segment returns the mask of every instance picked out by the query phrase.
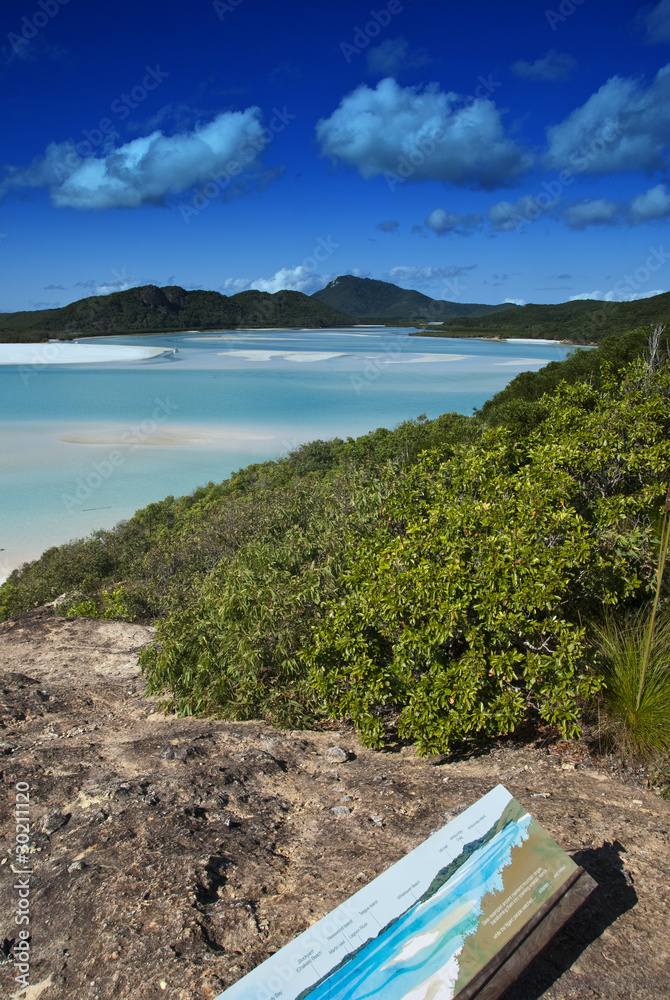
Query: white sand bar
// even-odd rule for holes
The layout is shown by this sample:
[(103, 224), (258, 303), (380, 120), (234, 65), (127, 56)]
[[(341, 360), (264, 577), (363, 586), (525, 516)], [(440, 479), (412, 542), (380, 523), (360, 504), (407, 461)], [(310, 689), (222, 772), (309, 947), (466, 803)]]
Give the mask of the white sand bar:
[(196, 447), (215, 448), (236, 447), (243, 443), (273, 441), (277, 436), (268, 431), (267, 433), (240, 430), (233, 428), (207, 428), (182, 426), (158, 427), (154, 421), (147, 421), (147, 427), (143, 429), (142, 425), (122, 427), (103, 427), (90, 431), (74, 431), (58, 434), (56, 439), (71, 444), (94, 445), (114, 445), (172, 447)]
[(133, 346), (66, 342), (55, 342), (43, 344), (0, 344), (0, 365), (32, 365), (59, 364), (77, 364), (141, 360), (153, 358), (168, 353), (164, 347), (156, 348)]
[(219, 356), (225, 356), (245, 359), (251, 361), (269, 361), (276, 357), (288, 361), (302, 363), (323, 361), (338, 357), (344, 357), (348, 355), (344, 352), (327, 352), (268, 350), (250, 350), (231, 350), (223, 352), (217, 352)]

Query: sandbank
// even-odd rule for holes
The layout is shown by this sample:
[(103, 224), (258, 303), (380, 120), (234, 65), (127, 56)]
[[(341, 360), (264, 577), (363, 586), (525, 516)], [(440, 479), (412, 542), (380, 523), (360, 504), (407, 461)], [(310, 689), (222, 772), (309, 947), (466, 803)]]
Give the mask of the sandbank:
[(0, 344), (0, 365), (32, 365), (41, 366), (51, 364), (76, 364), (143, 360), (169, 353), (165, 348), (155, 348), (132, 346), (66, 342), (50, 342), (45, 344)]
[(254, 441), (271, 441), (277, 436), (272, 433), (263, 433), (224, 428), (208, 430), (200, 427), (174, 426), (167, 428), (158, 428), (152, 420), (153, 426), (119, 427), (102, 428), (91, 431), (76, 431), (57, 434), (57, 440), (67, 443), (85, 445), (124, 445), (128, 446), (189, 447), (224, 448), (228, 445)]
[(302, 363), (323, 361), (338, 357), (344, 357), (348, 356), (346, 352), (327, 352), (270, 350), (250, 349), (248, 350), (231, 350), (223, 352), (217, 352), (217, 356), (239, 357), (251, 361), (269, 361), (276, 357), (288, 361)]

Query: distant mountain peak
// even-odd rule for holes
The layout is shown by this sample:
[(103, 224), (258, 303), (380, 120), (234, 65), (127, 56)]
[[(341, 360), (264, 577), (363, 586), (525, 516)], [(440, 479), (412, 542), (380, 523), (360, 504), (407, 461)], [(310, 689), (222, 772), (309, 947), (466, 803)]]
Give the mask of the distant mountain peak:
[(329, 282), (324, 289), (314, 293), (311, 297), (345, 313), (363, 319), (426, 321), (440, 321), (458, 316), (476, 317), (515, 308), (507, 303), (495, 306), (473, 303), (458, 303), (434, 299), (416, 290), (402, 288), (392, 283), (370, 278), (361, 278), (354, 275), (341, 275)]

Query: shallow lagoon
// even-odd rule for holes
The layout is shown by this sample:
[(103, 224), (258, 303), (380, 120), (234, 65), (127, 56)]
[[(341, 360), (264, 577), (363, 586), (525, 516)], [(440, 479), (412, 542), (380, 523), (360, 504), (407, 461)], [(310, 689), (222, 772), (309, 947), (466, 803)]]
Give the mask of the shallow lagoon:
[(0, 365), (0, 443), (2, 458), (0, 477), (0, 580), (24, 560), (37, 557), (45, 548), (117, 523), (151, 501), (189, 492), (210, 480), (218, 481), (251, 462), (275, 458), (312, 439), (353, 436), (426, 414), (430, 419), (450, 410), (469, 414), (518, 373), (567, 356), (567, 345), (409, 337), (406, 330), (352, 328), (348, 330), (191, 333), (95, 338), (95, 345), (130, 345), (169, 352), (141, 360), (76, 363), (50, 362), (48, 346), (37, 345), (31, 364)]

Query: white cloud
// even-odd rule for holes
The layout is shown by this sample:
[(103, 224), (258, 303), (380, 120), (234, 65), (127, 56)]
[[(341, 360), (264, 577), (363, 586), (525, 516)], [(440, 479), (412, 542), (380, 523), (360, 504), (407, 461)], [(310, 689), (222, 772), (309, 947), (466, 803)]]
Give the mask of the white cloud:
[(667, 161), (667, 150), (670, 143), (670, 64), (660, 69), (650, 87), (645, 88), (636, 80), (615, 76), (610, 79), (580, 107), (576, 109), (561, 123), (547, 129), (548, 149), (545, 164), (549, 169), (569, 169), (573, 172), (586, 172), (600, 174), (645, 170), (663, 169)]
[(647, 40), (651, 43), (666, 43), (670, 42), (670, 0), (661, 0), (661, 2), (648, 13), (645, 18), (647, 33)]
[(613, 289), (606, 292), (598, 290), (591, 292), (582, 293), (570, 297), (569, 301), (590, 300), (594, 300), (610, 302), (629, 302), (647, 298), (664, 293), (664, 289), (640, 292)]
[(513, 304), (519, 306), (523, 306), (526, 304), (526, 300), (521, 299), (506, 298), (503, 302), (503, 304)]
[(594, 225), (613, 225), (620, 220), (621, 206), (602, 198), (597, 199), (584, 199), (565, 206), (560, 214), (570, 229), (581, 230)]
[(439, 206), (431, 212), (424, 222), (426, 226), (438, 235), (444, 235), (455, 232), (465, 235), (482, 223), (484, 217), (479, 213), (472, 213), (466, 216), (456, 212), (450, 212)]
[(231, 295), (251, 289), (273, 293), (283, 290), (298, 291), (308, 295), (324, 287), (331, 278), (331, 275), (324, 276), (317, 274), (311, 269), (302, 264), (292, 268), (281, 268), (268, 278), (244, 279), (226, 279), (219, 288), (224, 294)]
[(268, 141), (262, 125), (260, 108), (252, 107), (242, 112), (223, 112), (206, 125), (199, 125), (191, 131), (168, 136), (157, 130), (148, 135), (135, 139), (116, 149), (105, 151), (103, 155), (79, 157), (73, 142), (53, 143), (26, 168), (10, 167), (0, 187), (0, 195), (13, 188), (48, 187), (54, 206), (82, 209), (135, 208), (144, 204), (163, 205), (170, 198), (197, 185), (217, 187), (212, 177), (220, 176), (221, 190), (225, 185), (225, 174), (234, 162), (249, 170), (257, 169), (260, 152)]
[(504, 132), (499, 111), (490, 99), (466, 99), (456, 93), (440, 91), (437, 84), (431, 84), (422, 91), (415, 87), (401, 87), (390, 77), (379, 82), (374, 90), (363, 84), (342, 99), (339, 106), (329, 118), (319, 120), (315, 129), (322, 153), (356, 168), (365, 180), (385, 173), (411, 181), (440, 180), (467, 187), (489, 189), (515, 181), (526, 171), (531, 161), (530, 154), (520, 148)]
[(376, 76), (396, 76), (404, 69), (420, 68), (430, 63), (431, 59), (424, 50), (410, 50), (406, 39), (402, 36), (396, 39), (389, 39), (368, 50), (367, 57), (367, 73)]
[(538, 58), (533, 64), (523, 60), (518, 60), (512, 64), (511, 69), (514, 74), (520, 77), (532, 80), (554, 82), (568, 79), (577, 67), (577, 61), (567, 53), (560, 53), (551, 48), (544, 57)]
[(523, 195), (515, 202), (503, 200), (493, 205), (487, 210), (486, 214), (493, 229), (498, 232), (512, 231), (518, 227), (521, 228), (536, 220), (541, 214), (553, 215), (559, 203), (559, 198), (551, 199), (546, 195), (536, 197), (528, 195)]
[(670, 194), (664, 184), (660, 184), (635, 197), (630, 204), (630, 214), (632, 223), (636, 225), (642, 223), (659, 219), (664, 219), (670, 217)]
[(388, 280), (394, 283), (402, 282), (411, 283), (415, 285), (424, 285), (460, 276), (474, 269), (477, 265), (457, 266), (426, 266), (415, 265), (411, 266), (396, 266), (387, 273)]

